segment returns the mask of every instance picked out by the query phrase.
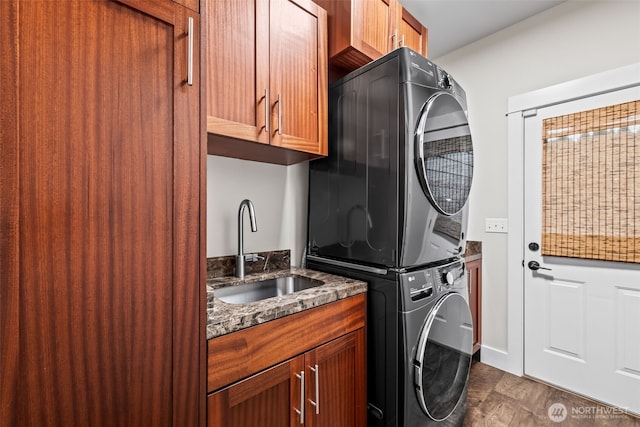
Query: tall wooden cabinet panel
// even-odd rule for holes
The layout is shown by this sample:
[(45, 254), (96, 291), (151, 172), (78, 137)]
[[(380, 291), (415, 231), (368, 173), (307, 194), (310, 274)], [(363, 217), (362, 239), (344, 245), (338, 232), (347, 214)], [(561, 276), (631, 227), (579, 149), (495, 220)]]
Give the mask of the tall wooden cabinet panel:
[[(171, 1), (38, 1), (0, 1), (2, 102), (0, 164), (0, 198), (3, 202), (0, 224), (0, 351), (0, 425), (114, 426), (192, 426), (204, 422), (204, 332), (200, 210), (204, 155), (200, 139), (198, 14)], [(193, 42), (193, 86), (186, 85), (188, 43)], [(187, 36), (190, 17), (195, 30)]]
[[(326, 12), (310, 0), (212, 0), (205, 3), (207, 54), (207, 108), (208, 153), (246, 159), (288, 164), (327, 154), (327, 35)], [(242, 141), (258, 142), (266, 146), (248, 145)], [(281, 148), (308, 154), (297, 156)], [(269, 151), (265, 147), (279, 147)]]

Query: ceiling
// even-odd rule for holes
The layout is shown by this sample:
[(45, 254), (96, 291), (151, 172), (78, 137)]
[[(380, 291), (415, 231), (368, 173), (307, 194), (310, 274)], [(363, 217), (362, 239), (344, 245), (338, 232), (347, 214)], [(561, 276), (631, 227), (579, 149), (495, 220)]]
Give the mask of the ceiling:
[(489, 35), (561, 3), (566, 0), (399, 0), (402, 5), (429, 30), (428, 38), (428, 58), (436, 58)]

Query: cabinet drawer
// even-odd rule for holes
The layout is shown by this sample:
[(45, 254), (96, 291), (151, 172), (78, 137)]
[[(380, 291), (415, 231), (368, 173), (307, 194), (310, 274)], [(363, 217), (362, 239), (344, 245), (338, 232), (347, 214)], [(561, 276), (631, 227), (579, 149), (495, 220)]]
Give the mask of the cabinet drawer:
[(366, 294), (354, 296), (278, 319), (236, 332), (214, 338), (208, 341), (207, 382), (207, 390), (210, 392), (251, 375), (357, 329), (364, 327), (366, 316)]

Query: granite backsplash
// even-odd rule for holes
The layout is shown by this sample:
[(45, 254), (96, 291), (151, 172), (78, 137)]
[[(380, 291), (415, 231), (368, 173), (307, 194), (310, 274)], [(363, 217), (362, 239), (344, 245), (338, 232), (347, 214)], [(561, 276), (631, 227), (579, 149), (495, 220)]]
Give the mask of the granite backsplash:
[[(267, 273), (290, 268), (290, 250), (276, 250), (278, 251), (259, 252), (256, 254), (263, 259), (253, 262), (249, 261), (245, 262), (245, 274), (248, 275), (259, 273)], [(207, 259), (207, 279), (211, 279), (219, 277), (232, 276), (235, 274), (235, 255), (230, 256), (213, 257)]]

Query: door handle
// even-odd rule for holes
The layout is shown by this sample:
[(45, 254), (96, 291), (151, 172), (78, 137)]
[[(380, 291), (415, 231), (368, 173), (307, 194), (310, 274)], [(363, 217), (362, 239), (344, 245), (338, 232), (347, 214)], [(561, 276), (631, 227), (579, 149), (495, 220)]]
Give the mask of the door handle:
[(188, 39), (187, 62), (187, 76), (186, 81), (187, 85), (192, 86), (193, 84), (193, 75), (194, 47), (194, 21), (193, 17), (188, 17), (188, 28), (187, 33)]
[(539, 263), (536, 261), (530, 261), (528, 264), (529, 269), (533, 271), (542, 270), (552, 271), (551, 270), (550, 268), (541, 267)]
[(265, 98), (265, 125), (264, 127), (267, 134), (268, 136), (270, 129), (270, 124), (269, 109), (270, 105), (269, 100), (269, 91), (268, 87), (265, 91), (264, 100)]
[(305, 398), (305, 380), (304, 371), (301, 371), (300, 374), (294, 374), (300, 381), (300, 409), (294, 408), (295, 413), (299, 415), (300, 424), (304, 424), (304, 420), (305, 416), (304, 414)]
[(309, 365), (309, 369), (315, 374), (315, 401), (309, 399), (309, 401), (315, 408), (315, 414), (319, 414), (319, 378), (318, 367), (317, 363), (314, 367), (310, 366)]
[(278, 135), (282, 135), (282, 102), (281, 95), (279, 92), (275, 103), (278, 104), (277, 126), (277, 127), (276, 131)]

